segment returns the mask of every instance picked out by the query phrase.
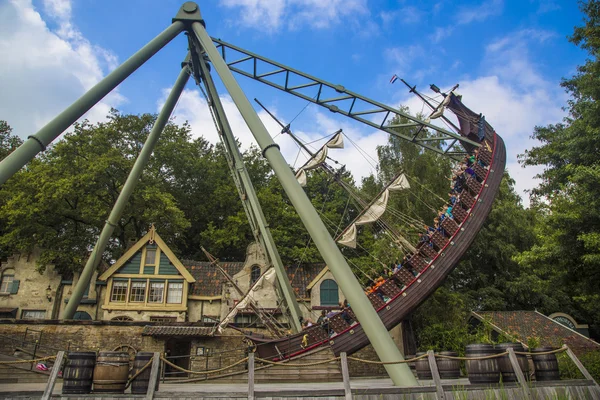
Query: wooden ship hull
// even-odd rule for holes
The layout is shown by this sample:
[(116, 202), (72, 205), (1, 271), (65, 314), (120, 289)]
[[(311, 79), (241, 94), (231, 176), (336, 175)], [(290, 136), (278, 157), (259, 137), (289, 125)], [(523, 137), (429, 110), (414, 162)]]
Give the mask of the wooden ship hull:
[[(456, 266), (469, 247), (484, 224), (499, 190), (506, 163), (506, 149), (502, 139), (489, 125), (478, 156), (489, 166), (484, 168), (477, 164), (474, 168), (478, 179), (473, 177), (468, 179), (457, 203), (453, 209), (454, 219), (446, 219), (442, 225), (446, 234), (434, 234), (431, 241), (435, 246), (422, 246), (416, 254), (409, 259), (409, 263), (416, 276), (404, 268), (383, 284), (379, 290), (391, 299), (385, 304), (374, 292), (368, 296), (388, 331), (396, 326), (433, 293), (443, 282), (447, 276)], [(257, 355), (261, 358), (275, 360), (294, 358), (321, 346), (330, 346), (336, 355), (345, 352), (350, 355), (368, 345), (369, 341), (360, 323), (355, 322), (350, 326), (339, 313), (329, 319), (329, 329), (335, 332), (331, 337), (322, 326), (314, 325), (297, 334), (277, 339), (248, 333), (246, 337), (256, 345)]]

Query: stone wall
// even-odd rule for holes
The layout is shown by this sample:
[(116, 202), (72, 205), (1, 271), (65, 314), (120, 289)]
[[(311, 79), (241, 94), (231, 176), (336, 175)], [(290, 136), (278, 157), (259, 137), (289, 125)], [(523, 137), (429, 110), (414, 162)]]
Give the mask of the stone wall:
[[(57, 296), (57, 289), (60, 285), (61, 277), (55, 269), (53, 265), (48, 265), (42, 275), (36, 268), (36, 261), (39, 256), (40, 250), (36, 249), (29, 254), (16, 255), (8, 258), (8, 260), (0, 265), (0, 269), (3, 275), (6, 274), (14, 275), (14, 279), (19, 281), (18, 291), (14, 294), (6, 293), (0, 293), (0, 308), (17, 308), (15, 317), (20, 319), (23, 315), (23, 311), (36, 311), (43, 312), (45, 318), (53, 318), (54, 316), (56, 305), (60, 306)], [(50, 302), (48, 299), (47, 290), (50, 286)]]
[(164, 342), (148, 336), (141, 336), (145, 325), (137, 323), (111, 323), (96, 321), (35, 321), (35, 323), (0, 321), (0, 334), (2, 338), (0, 342), (0, 353), (11, 355), (17, 342), (8, 338), (21, 339), (28, 332), (28, 340), (34, 340), (39, 337), (40, 352), (52, 354), (59, 350), (66, 350), (69, 342), (71, 351), (113, 351), (117, 346), (129, 345), (138, 350), (151, 351), (164, 351)]
[[(242, 335), (226, 330), (222, 336), (200, 338), (196, 340), (192, 341), (192, 346), (191, 369), (195, 371), (216, 370), (233, 364), (247, 356), (247, 346)], [(246, 369), (247, 363), (242, 363), (233, 368), (216, 373), (216, 375), (225, 374)], [(204, 354), (200, 355), (198, 351), (199, 347)]]

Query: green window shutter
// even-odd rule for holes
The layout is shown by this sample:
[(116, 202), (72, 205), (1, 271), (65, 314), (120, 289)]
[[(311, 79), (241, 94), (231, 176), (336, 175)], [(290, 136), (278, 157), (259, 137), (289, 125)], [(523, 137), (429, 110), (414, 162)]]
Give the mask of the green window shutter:
[(330, 279), (327, 279), (321, 283), (320, 288), (320, 302), (322, 306), (335, 306), (339, 304), (338, 286), (336, 282)]
[(20, 280), (13, 280), (12, 285), (10, 290), (10, 294), (17, 294), (19, 288), (20, 282)]

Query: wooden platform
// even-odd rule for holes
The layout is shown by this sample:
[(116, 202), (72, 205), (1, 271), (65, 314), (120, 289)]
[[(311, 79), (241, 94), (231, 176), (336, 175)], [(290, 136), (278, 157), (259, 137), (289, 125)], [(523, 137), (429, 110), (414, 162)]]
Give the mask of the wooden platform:
[[(407, 388), (394, 388), (390, 379), (358, 379), (351, 381), (352, 398), (356, 400), (382, 400), (411, 399), (438, 400), (437, 393), (432, 381), (421, 381), (422, 386)], [(308, 382), (301, 384), (256, 384), (255, 389), (255, 398), (276, 400), (277, 399), (345, 399), (343, 383), (312, 383)], [(155, 394), (154, 399), (248, 399), (247, 384), (224, 384), (204, 383), (202, 384), (163, 384)], [(516, 384), (507, 383), (501, 386), (469, 385), (466, 379), (458, 380), (443, 380), (444, 396), (445, 400), (482, 399), (517, 400), (526, 398)], [(590, 380), (567, 380), (551, 382), (531, 382), (532, 399), (588, 399), (592, 400), (600, 399), (600, 390)], [(0, 399), (39, 399), (44, 389), (44, 384), (16, 384), (12, 385), (0, 384)], [(116, 399), (142, 399), (146, 396), (129, 394), (119, 395), (61, 395), (61, 385), (57, 383), (52, 398), (68, 400), (91, 399), (101, 400)]]

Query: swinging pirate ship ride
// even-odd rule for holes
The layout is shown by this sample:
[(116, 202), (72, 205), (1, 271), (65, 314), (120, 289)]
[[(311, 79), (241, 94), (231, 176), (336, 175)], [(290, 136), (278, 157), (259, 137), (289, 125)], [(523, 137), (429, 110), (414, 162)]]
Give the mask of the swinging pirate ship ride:
[[(463, 104), (459, 95), (455, 94), (456, 86), (447, 93), (441, 93), (434, 84), (432, 88), (444, 97), (439, 104), (433, 104), (403, 80), (402, 81), (433, 110), (428, 120), (440, 118), (462, 135), (479, 142), (482, 146), (464, 145), (467, 156), (457, 166), (453, 189), (455, 196), (450, 209), (435, 226), (422, 233), (428, 238), (413, 245), (399, 233), (393, 234), (396, 243), (408, 254), (394, 273), (381, 279), (368, 293), (368, 298), (387, 329), (391, 329), (400, 323), (442, 284), (444, 280), (458, 263), (483, 225), (491, 209), (503, 175), (506, 158), (504, 143), (484, 117), (472, 111)], [(272, 338), (247, 332), (245, 337), (255, 345), (259, 357), (271, 360), (281, 360), (299, 357), (317, 348), (330, 346), (336, 356), (343, 352), (351, 354), (361, 349), (370, 343), (360, 323), (352, 313), (351, 306), (328, 316), (325, 323), (313, 325), (296, 334), (278, 338)], [(357, 246), (357, 226), (379, 221), (386, 210), (390, 192), (411, 188), (406, 175), (401, 172), (369, 203), (364, 204), (361, 213), (335, 238), (339, 244), (353, 248)], [(319, 168), (329, 174), (351, 194), (348, 185), (339, 178), (340, 174), (327, 164), (328, 149), (342, 148), (342, 132), (338, 131), (315, 153), (304, 147), (310, 155), (309, 160), (297, 170), (296, 177), (302, 186), (306, 185), (307, 171)], [(442, 114), (447, 108), (458, 120), (458, 126)], [(290, 134), (299, 145), (304, 146), (291, 132), (290, 128), (278, 122), (286, 133)], [(391, 230), (389, 222), (382, 225)]]
[[(467, 108), (452, 90), (443, 94), (443, 101), (436, 105), (429, 103), (414, 87), (410, 89), (434, 110), (429, 119), (442, 118), (451, 128), (447, 129), (371, 99), (243, 49), (208, 35), (198, 5), (192, 2), (185, 2), (167, 28), (26, 141), (0, 163), (0, 186), (112, 90), (180, 33), (186, 31), (188, 47), (181, 71), (145, 143), (81, 274), (63, 314), (63, 319), (71, 319), (78, 306), (140, 175), (189, 78), (193, 78), (205, 95), (221, 140), (224, 145), (232, 175), (256, 240), (265, 251), (274, 269), (282, 296), (288, 309), (290, 325), (296, 333), (276, 339), (253, 335), (246, 336), (255, 344), (260, 357), (273, 360), (298, 357), (315, 348), (330, 346), (336, 354), (343, 352), (350, 354), (371, 343), (382, 361), (396, 361), (402, 357), (387, 333), (431, 294), (457, 264), (483, 225), (492, 205), (503, 175), (506, 156), (504, 142), (483, 117)], [(366, 297), (346, 261), (296, 179), (282, 155), (235, 79), (233, 73), (255, 80), (400, 138), (429, 150), (460, 161), (478, 151), (478, 160), (470, 165), (472, 174), (457, 176), (461, 183), (452, 212), (430, 236), (430, 245), (414, 246), (404, 243), (411, 251), (402, 268), (376, 288), (389, 298), (386, 302), (375, 292)], [(229, 124), (210, 72), (212, 68), (216, 71), (251, 131), (337, 282), (352, 306), (345, 312), (353, 315), (351, 325), (340, 312), (328, 319), (333, 335), (316, 325), (302, 331), (299, 322), (300, 311)], [(343, 233), (342, 240), (346, 245), (354, 242), (355, 227), (380, 212), (390, 190), (403, 185), (400, 175), (394, 185), (388, 186), (372, 204), (365, 204), (367, 210)], [(414, 380), (407, 367), (396, 365), (385, 366), (395, 384), (411, 384)], [(326, 167), (313, 157), (296, 176), (302, 181), (307, 170)], [(453, 112), (459, 121), (456, 126), (443, 115), (444, 109)], [(337, 142), (335, 138), (328, 144), (334, 148)]]

